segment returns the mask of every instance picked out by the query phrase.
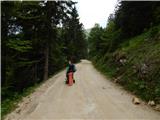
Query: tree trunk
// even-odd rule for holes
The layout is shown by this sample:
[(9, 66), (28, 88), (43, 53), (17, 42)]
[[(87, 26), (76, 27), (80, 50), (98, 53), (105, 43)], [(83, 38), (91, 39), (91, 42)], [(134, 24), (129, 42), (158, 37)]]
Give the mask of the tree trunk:
[(44, 70), (44, 80), (47, 80), (48, 78), (48, 63), (49, 53), (49, 49), (48, 44), (44, 52), (45, 59)]

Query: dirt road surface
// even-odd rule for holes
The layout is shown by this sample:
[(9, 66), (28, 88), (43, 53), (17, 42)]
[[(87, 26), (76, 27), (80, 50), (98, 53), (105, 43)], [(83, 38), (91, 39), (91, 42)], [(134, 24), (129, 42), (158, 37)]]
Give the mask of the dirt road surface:
[(85, 120), (89, 119), (90, 120), (94, 119), (95, 120), (160, 120), (160, 112), (157, 112), (152, 109), (143, 102), (139, 105), (134, 105), (132, 102), (133, 95), (130, 94), (117, 85), (108, 80), (96, 70), (90, 62), (86, 60), (82, 60), (82, 62), (76, 65), (77, 71), (75, 74), (76, 83), (71, 87), (64, 84), (65, 75), (65, 71), (63, 71), (51, 78), (41, 86), (31, 95), (23, 99), (23, 100), (19, 105), (17, 109), (7, 116), (6, 120), (53, 120), (72, 119), (76, 120), (77, 119), (81, 120), (81, 119)]

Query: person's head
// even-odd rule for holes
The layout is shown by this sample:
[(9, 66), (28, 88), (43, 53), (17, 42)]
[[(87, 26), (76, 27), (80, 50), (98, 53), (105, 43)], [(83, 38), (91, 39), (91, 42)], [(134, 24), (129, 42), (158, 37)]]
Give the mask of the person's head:
[(69, 64), (72, 64), (71, 60), (69, 60)]
[(68, 61), (68, 62), (70, 65), (74, 63), (72, 58), (71, 57)]
[(68, 63), (70, 64), (74, 64), (74, 60), (73, 57), (68, 57)]

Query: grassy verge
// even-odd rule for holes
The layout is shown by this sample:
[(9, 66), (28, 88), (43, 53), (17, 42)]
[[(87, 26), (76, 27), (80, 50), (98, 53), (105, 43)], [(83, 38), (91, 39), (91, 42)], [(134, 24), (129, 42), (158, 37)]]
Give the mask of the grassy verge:
[(34, 90), (41, 84), (35, 84), (35, 85), (26, 89), (24, 89), (22, 93), (12, 92), (8, 93), (11, 94), (10, 97), (9, 97), (3, 101), (1, 103), (1, 118), (3, 119), (5, 115), (6, 115), (16, 108), (18, 103), (22, 100), (22, 98), (34, 92)]
[(130, 91), (141, 98), (142, 99), (146, 101), (153, 100), (158, 104), (160, 103), (160, 51), (160, 27), (158, 26), (157, 26), (142, 34), (128, 40), (124, 43), (122, 43), (119, 49), (118, 49), (113, 53), (109, 53), (107, 56), (103, 57), (98, 56), (93, 59), (93, 63), (96, 68), (104, 74), (108, 76), (113, 79), (116, 79), (116, 82), (123, 86), (126, 89)]
[[(1, 102), (1, 117), (3, 120), (5, 116), (9, 113), (16, 109), (18, 104), (22, 99), (22, 98), (27, 96), (34, 92), (36, 88), (40, 87), (45, 81), (41, 81), (40, 83), (34, 84), (34, 85), (27, 88), (22, 91), (24, 92), (18, 92), (20, 93), (16, 92), (9, 91), (7, 92), (8, 96), (7, 94), (8, 97), (4, 100)], [(50, 75), (49, 74), (49, 78), (53, 77), (55, 75), (60, 72), (64, 70), (64, 68), (57, 70), (54, 74)]]

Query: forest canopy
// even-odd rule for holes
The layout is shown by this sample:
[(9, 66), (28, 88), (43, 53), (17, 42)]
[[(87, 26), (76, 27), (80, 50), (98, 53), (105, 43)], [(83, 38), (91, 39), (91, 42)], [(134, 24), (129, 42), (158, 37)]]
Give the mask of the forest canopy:
[(75, 6), (76, 2), (70, 1), (7, 1), (1, 1), (2, 12), (1, 10), (2, 26), (1, 28), (2, 32), (1, 36), (2, 42), (2, 101), (13, 96), (11, 95), (17, 92), (20, 93), (26, 88), (42, 81), (48, 79), (48, 76), (52, 75), (58, 71), (66, 66), (68, 59), (72, 59), (77, 62), (81, 59), (86, 57), (87, 44), (86, 39), (85, 32), (82, 23), (79, 22), (79, 16), (77, 10)]

